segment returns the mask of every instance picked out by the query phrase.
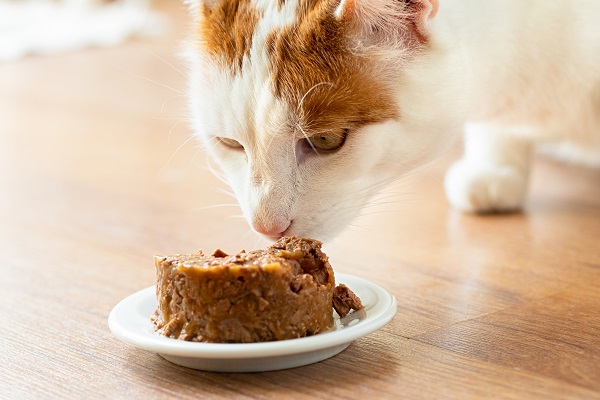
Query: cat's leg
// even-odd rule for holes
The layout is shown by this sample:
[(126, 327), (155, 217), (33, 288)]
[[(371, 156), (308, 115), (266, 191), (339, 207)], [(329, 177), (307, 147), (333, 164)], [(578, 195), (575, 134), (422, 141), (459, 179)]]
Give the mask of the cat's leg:
[(482, 124), (469, 124), (465, 129), (465, 153), (463, 158), (451, 166), (445, 178), (445, 189), (448, 200), (455, 207), (463, 211), (480, 213), (491, 212), (501, 212), (517, 210), (522, 207), (527, 191), (532, 153), (532, 143), (509, 129), (504, 129)]

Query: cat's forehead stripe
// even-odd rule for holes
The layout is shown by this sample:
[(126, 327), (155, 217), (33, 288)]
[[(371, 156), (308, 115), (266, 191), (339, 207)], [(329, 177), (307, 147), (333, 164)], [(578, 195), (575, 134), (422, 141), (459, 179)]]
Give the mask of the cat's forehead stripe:
[(308, 121), (318, 122), (320, 126), (335, 126), (340, 124), (361, 125), (398, 117), (388, 90), (381, 85), (369, 66), (369, 60), (356, 55), (348, 47), (346, 26), (335, 15), (341, 0), (218, 0), (210, 8), (205, 5), (200, 26), (202, 42), (206, 51), (236, 74), (242, 75), (243, 79), (270, 79), (274, 96), (287, 103), (291, 110), (300, 110), (303, 118)]
[(252, 0), (223, 0), (215, 5), (210, 6), (205, 3), (202, 9), (202, 16), (199, 35), (202, 40), (201, 44), (210, 55), (218, 59), (235, 71), (239, 71), (242, 67), (243, 60), (250, 54), (254, 34), (261, 15), (254, 5)]
[(275, 94), (289, 103), (293, 109), (300, 108), (305, 119), (309, 121), (316, 121), (321, 128), (343, 124), (349, 127), (377, 122), (398, 117), (391, 94), (377, 79), (368, 64), (372, 61), (357, 55), (348, 48), (347, 27), (336, 16), (336, 10), (339, 5), (339, 0), (299, 0), (297, 7), (297, 17), (294, 23), (273, 31), (268, 35), (265, 46), (270, 62), (271, 77)]
[(288, 25), (294, 21), (299, 0), (213, 0), (203, 3), (201, 10), (201, 16), (198, 31), (201, 47), (212, 57), (236, 74), (241, 72), (244, 61), (249, 59), (253, 52), (263, 51), (264, 39), (271, 31)]

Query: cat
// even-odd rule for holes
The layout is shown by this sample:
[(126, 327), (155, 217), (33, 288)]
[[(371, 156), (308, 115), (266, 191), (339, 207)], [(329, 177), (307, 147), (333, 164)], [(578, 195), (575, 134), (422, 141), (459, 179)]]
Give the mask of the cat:
[(194, 20), (193, 33), (186, 52), (190, 70), (189, 93), (193, 128), (226, 176), (252, 229), (269, 239), (292, 235), (328, 240), (339, 234), (379, 190), (445, 151), (463, 131), (465, 156), (450, 167), (444, 183), (449, 202), (462, 211), (478, 213), (519, 210), (525, 198), (532, 155), (537, 142), (553, 142), (556, 155), (600, 167), (600, 28), (600, 2), (593, 0), (299, 0), (188, 0)]

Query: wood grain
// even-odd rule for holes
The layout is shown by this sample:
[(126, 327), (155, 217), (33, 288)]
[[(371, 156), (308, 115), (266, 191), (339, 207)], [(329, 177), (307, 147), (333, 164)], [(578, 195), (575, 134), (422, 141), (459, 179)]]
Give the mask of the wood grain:
[(360, 276), (386, 287), (398, 298), (399, 313), (386, 328), (356, 341), (343, 353), (320, 363), (284, 371), (249, 374), (221, 374), (185, 369), (118, 341), (108, 330), (107, 317), (113, 306), (127, 295), (154, 284), (153, 253), (189, 252), (220, 247), (229, 252), (267, 245), (250, 231), (226, 188), (208, 169), (206, 155), (193, 140), (186, 119), (184, 67), (175, 55), (187, 25), (182, 5), (159, 3), (174, 19), (173, 31), (165, 37), (134, 41), (119, 47), (0, 64), (0, 399), (138, 398), (325, 399), (402, 399), (600, 399), (600, 172), (561, 164), (540, 157), (536, 163), (528, 202), (524, 213), (483, 217), (463, 215), (449, 208), (442, 193), (443, 172), (458, 152), (449, 152), (420, 173), (402, 180), (371, 207), (341, 237), (324, 245), (336, 271)]

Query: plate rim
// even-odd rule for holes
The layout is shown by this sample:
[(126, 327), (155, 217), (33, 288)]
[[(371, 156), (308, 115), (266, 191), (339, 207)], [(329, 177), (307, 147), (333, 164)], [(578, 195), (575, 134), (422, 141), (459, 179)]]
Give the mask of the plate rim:
[(286, 340), (255, 343), (208, 343), (183, 341), (162, 336), (148, 337), (144, 334), (129, 330), (119, 321), (119, 313), (127, 306), (134, 303), (138, 304), (147, 299), (150, 292), (155, 298), (154, 285), (133, 293), (121, 300), (111, 311), (108, 318), (108, 326), (115, 337), (128, 344), (141, 349), (161, 354), (183, 357), (209, 359), (238, 359), (259, 358), (291, 355), (324, 349), (351, 342), (376, 331), (389, 323), (395, 315), (397, 310), (397, 302), (394, 296), (386, 289), (366, 279), (352, 275), (339, 273), (336, 277), (336, 284), (344, 283), (351, 287), (357, 284), (364, 286), (374, 291), (377, 297), (377, 304), (384, 300), (383, 308), (367, 318), (372, 318), (365, 324), (358, 324), (345, 327), (340, 330), (325, 332), (312, 336)]

